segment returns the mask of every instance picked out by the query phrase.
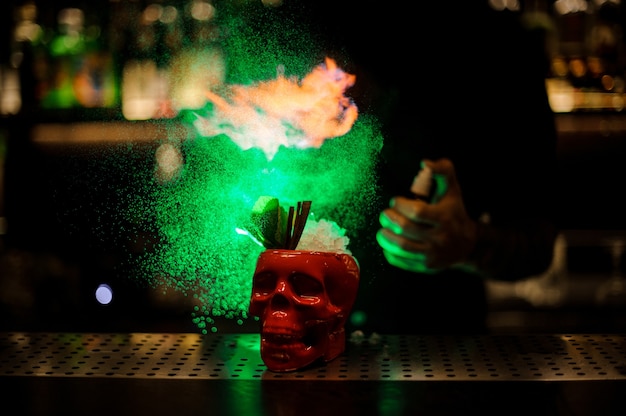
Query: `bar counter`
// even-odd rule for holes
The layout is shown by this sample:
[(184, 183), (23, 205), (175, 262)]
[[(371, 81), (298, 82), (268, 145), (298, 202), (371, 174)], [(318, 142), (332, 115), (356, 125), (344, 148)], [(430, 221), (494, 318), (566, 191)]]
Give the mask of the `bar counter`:
[(0, 337), (0, 394), (4, 409), (15, 409), (17, 414), (40, 415), (62, 414), (99, 415), (192, 415), (461, 415), (465, 414), (534, 415), (626, 415), (626, 334), (606, 334), (390, 335), (351, 336), (345, 352), (333, 361), (294, 372), (274, 373), (267, 370), (259, 354), (259, 335), (255, 333), (201, 334), (189, 333), (95, 333), (1, 332)]

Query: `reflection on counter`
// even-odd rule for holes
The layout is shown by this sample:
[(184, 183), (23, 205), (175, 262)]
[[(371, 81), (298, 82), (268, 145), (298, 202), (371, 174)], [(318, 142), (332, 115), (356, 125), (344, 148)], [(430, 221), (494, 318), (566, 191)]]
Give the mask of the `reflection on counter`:
[(258, 334), (207, 335), (160, 333), (46, 333), (12, 332), (0, 334), (0, 370), (5, 406), (22, 414), (47, 416), (51, 414), (99, 416), (153, 414), (242, 416), (317, 416), (324, 414), (348, 416), (457, 415), (470, 414), (520, 416), (534, 415), (551, 416), (589, 415), (600, 416), (622, 416), (626, 407), (623, 334), (539, 334), (475, 336), (384, 336), (375, 343), (348, 344), (347, 351), (338, 360), (291, 373), (271, 373), (261, 362), (258, 352)]

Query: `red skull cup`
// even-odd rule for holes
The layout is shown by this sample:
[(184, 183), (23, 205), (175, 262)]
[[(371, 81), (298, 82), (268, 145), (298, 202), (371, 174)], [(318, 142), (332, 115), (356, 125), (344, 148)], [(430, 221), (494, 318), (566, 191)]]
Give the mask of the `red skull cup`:
[(356, 299), (360, 276), (359, 267), (355, 259), (350, 255), (342, 253), (278, 249), (264, 251), (259, 256), (254, 275), (251, 299), (249, 310), (250, 314), (260, 318), (261, 326), (261, 357), (270, 371), (279, 372), (294, 371), (318, 362), (329, 362), (345, 351), (345, 323)]

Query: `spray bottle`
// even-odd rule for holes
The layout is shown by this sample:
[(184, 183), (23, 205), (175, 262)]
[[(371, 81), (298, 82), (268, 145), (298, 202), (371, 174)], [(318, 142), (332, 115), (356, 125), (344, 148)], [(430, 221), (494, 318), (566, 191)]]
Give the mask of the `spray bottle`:
[(432, 172), (428, 166), (424, 166), (418, 173), (415, 177), (413, 181), (412, 185), (410, 189), (415, 198), (420, 199), (426, 202), (430, 202), (432, 198), (433, 183)]

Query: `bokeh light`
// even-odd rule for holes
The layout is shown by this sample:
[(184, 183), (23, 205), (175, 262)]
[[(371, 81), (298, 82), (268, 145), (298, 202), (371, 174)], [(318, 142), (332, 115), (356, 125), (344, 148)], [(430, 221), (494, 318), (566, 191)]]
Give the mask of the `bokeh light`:
[(97, 288), (95, 292), (95, 295), (96, 299), (100, 304), (105, 305), (109, 304), (112, 301), (113, 297), (113, 291), (111, 287), (107, 284), (100, 284)]

